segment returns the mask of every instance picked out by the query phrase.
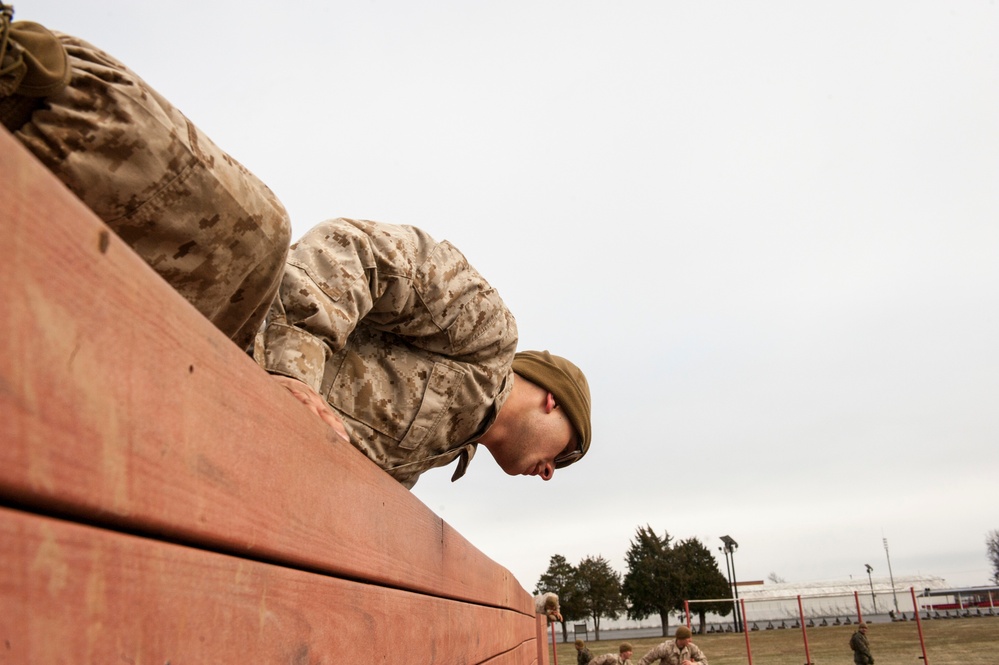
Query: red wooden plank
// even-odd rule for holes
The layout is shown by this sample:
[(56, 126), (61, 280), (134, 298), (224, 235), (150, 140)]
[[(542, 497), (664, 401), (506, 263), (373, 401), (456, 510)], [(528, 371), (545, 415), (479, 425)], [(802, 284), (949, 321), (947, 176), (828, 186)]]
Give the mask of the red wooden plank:
[(549, 642), (550, 629), (546, 615), (540, 614), (536, 614), (536, 645), (537, 651), (536, 655), (537, 661), (540, 665), (548, 665), (551, 646)]
[(0, 239), (0, 300), (5, 308), (0, 334), (0, 500), (20, 506), (302, 568), (496, 606), (509, 606), (533, 617), (533, 602), (509, 572), (483, 555), (409, 493), (350, 446), (335, 444), (322, 425), (174, 292), (10, 137), (0, 130), (0, 178), (4, 183)]
[(253, 663), (402, 661), (417, 663), (475, 663), (504, 655), (497, 663), (532, 663), (534, 620), (524, 614), (327, 577), (6, 509), (0, 510), (0, 645), (2, 662), (42, 664), (59, 663)]

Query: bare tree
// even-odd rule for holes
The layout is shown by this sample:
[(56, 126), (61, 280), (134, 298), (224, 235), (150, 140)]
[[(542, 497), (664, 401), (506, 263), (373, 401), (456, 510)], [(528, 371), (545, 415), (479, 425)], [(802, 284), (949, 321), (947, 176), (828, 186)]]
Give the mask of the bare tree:
[(780, 576), (775, 572), (770, 572), (767, 579), (776, 584), (782, 584), (786, 582), (786, 580)]
[(999, 584), (999, 529), (995, 529), (987, 533), (986, 541), (987, 553), (993, 570), (992, 579), (993, 583)]

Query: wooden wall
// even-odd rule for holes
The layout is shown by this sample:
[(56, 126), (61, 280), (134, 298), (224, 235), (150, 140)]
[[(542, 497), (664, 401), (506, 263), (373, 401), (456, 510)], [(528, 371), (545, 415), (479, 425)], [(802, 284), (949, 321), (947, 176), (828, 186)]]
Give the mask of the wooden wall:
[(0, 130), (0, 523), (0, 663), (326, 663), (346, 661), (428, 663), (548, 663), (546, 627), (530, 597), (508, 571), (488, 558), (352, 447), (336, 444), (322, 425), (164, 283), (8, 134)]

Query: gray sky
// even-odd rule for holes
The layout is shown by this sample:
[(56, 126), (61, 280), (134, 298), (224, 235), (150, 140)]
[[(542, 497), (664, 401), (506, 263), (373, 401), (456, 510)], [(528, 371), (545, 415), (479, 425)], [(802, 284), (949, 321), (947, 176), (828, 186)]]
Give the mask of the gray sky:
[(449, 469), (427, 473), (414, 490), (420, 499), (532, 590), (552, 555), (603, 555), (623, 574), (625, 552), (639, 524), (717, 548), (724, 533), (739, 541), (735, 570), (740, 580), (764, 579), (772, 570), (792, 583), (865, 576), (864, 563), (888, 575), (882, 538), (888, 538), (894, 575), (936, 574), (956, 585), (987, 584), (986, 532), (999, 527), (994, 490), (999, 464), (999, 12), (996, 1), (877, 2), (455, 1), (261, 2), (257, 1), (20, 0), (15, 16), (83, 37), (121, 58), (273, 188), (291, 212), (296, 237), (324, 218), (347, 216), (416, 225), (455, 243), (500, 292), (519, 320), (522, 348), (546, 348), (573, 359), (589, 374), (593, 398), (593, 445), (586, 459), (548, 481), (505, 477), (483, 449), (465, 478), (452, 486)]

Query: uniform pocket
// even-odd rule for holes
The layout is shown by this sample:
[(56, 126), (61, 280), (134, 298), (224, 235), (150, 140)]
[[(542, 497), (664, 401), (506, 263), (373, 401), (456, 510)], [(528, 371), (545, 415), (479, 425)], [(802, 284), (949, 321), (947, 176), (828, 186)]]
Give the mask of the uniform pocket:
[[(436, 363), (429, 379), (417, 414), (399, 445), (403, 449), (411, 451), (423, 448), (427, 443), (427, 437), (439, 427), (441, 419), (448, 413), (456, 391), (462, 377), (462, 371), (441, 363)], [(442, 442), (442, 450), (450, 442)]]

